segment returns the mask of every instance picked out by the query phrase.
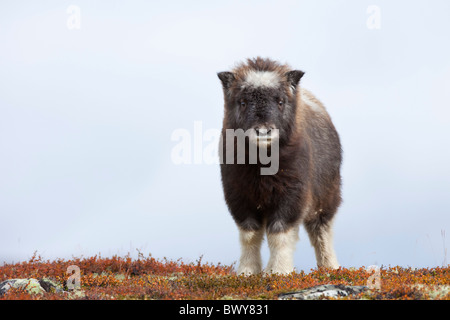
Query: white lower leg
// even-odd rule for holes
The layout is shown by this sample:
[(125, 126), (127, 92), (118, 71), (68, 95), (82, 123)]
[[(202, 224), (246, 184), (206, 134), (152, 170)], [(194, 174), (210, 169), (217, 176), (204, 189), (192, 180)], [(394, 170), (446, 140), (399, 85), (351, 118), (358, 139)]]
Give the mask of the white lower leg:
[(293, 259), (295, 249), (295, 245), (299, 238), (298, 235), (298, 226), (297, 226), (282, 233), (268, 233), (267, 237), (270, 251), (270, 258), (267, 266), (265, 270), (266, 273), (275, 273), (286, 274), (292, 272), (294, 268), (294, 264)]
[(334, 249), (333, 244), (332, 221), (331, 221), (326, 224), (319, 225), (312, 229), (307, 231), (309, 235), (311, 243), (315, 249), (315, 253), (318, 267), (324, 267), (334, 269), (338, 269), (339, 265)]
[(257, 273), (261, 272), (262, 268), (261, 252), (261, 246), (263, 239), (264, 229), (256, 231), (246, 231), (239, 229), (239, 235), (241, 247), (241, 255), (239, 265), (237, 272), (239, 274), (244, 274), (248, 275)]

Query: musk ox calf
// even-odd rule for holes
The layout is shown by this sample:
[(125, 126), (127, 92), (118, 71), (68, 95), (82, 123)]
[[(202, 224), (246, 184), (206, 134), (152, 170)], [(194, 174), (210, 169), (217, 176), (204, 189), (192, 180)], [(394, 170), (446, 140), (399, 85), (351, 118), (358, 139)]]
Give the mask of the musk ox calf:
[[(304, 225), (315, 252), (318, 267), (339, 268), (332, 242), (332, 222), (341, 200), (340, 184), (341, 148), (338, 134), (324, 106), (308, 91), (300, 87), (299, 83), (304, 73), (272, 60), (259, 57), (237, 65), (231, 72), (219, 72), (218, 76), (222, 83), (224, 95), (224, 116), (220, 151), (222, 181), (225, 199), (229, 210), (239, 229), (241, 250), (238, 273), (253, 274), (263, 271), (260, 250), (265, 232), (271, 254), (264, 273), (291, 273), (294, 267), (293, 258), (300, 223)], [(261, 161), (261, 154), (269, 155), (277, 162), (276, 171), (269, 174), (262, 174), (261, 169), (268, 167), (267, 161)], [(230, 130), (244, 132), (244, 155), (239, 155), (237, 136), (227, 135)], [(224, 159), (231, 149), (235, 162)], [(251, 150), (265, 151), (252, 158)]]

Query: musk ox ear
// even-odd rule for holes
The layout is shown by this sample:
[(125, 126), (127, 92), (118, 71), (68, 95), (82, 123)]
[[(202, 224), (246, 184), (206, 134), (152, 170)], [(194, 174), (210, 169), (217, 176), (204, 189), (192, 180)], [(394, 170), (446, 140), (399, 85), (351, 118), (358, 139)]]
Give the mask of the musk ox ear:
[(304, 72), (299, 70), (293, 70), (288, 72), (284, 75), (286, 76), (289, 83), (293, 88), (296, 88), (300, 80), (304, 74)]
[(229, 89), (232, 83), (235, 79), (235, 77), (233, 73), (231, 72), (219, 72), (217, 74), (222, 83), (224, 89)]

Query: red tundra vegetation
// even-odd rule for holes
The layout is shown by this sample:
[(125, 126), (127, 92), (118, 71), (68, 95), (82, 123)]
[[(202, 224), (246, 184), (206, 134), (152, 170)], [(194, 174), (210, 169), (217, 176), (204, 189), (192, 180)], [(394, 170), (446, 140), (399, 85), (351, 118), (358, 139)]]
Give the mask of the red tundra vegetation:
[[(156, 259), (150, 255), (145, 258), (141, 253), (138, 259), (132, 259), (129, 255), (124, 257), (114, 256), (108, 258), (99, 256), (66, 260), (44, 261), (41, 256), (35, 254), (29, 261), (0, 265), (0, 282), (5, 280), (19, 278), (50, 279), (63, 290), (51, 290), (42, 294), (33, 294), (21, 289), (9, 289), (0, 299), (4, 300), (19, 299), (47, 300), (52, 299), (164, 299), (168, 300), (179, 299), (277, 299), (281, 293), (297, 291), (322, 284), (367, 285), (372, 274), (365, 268), (340, 268), (336, 270), (322, 269), (313, 269), (308, 272), (300, 271), (285, 275), (254, 275), (248, 276), (236, 275), (234, 266), (216, 265), (202, 262), (201, 258), (194, 263), (186, 263), (180, 260)], [(414, 269), (397, 266), (393, 267), (380, 267), (380, 288), (369, 290), (357, 295), (339, 298), (344, 299), (388, 299), (393, 300), (436, 299), (450, 300), (450, 266), (442, 267)], [(65, 272), (71, 264), (80, 267), (80, 289), (77, 295), (67, 289), (67, 281), (70, 275)]]

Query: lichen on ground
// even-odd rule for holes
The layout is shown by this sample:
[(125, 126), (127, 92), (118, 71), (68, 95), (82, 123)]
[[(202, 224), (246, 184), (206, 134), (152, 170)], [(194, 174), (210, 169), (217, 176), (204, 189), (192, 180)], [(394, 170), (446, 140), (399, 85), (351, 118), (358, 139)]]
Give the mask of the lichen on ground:
[[(181, 260), (156, 259), (151, 256), (145, 257), (141, 255), (136, 259), (126, 256), (75, 258), (68, 260), (45, 261), (39, 256), (35, 255), (28, 261), (0, 266), (0, 283), (12, 279), (36, 279), (29, 285), (12, 288), (0, 296), (0, 299), (170, 299), (277, 299), (284, 294), (322, 285), (367, 286), (373, 274), (364, 267), (356, 268), (341, 268), (337, 270), (317, 269), (295, 272), (288, 275), (258, 275), (246, 276), (236, 275), (233, 265), (229, 266), (218, 264), (204, 263), (201, 258), (194, 263), (186, 263)], [(414, 269), (396, 266), (394, 267), (381, 267), (379, 272), (380, 288), (369, 290), (346, 296), (319, 296), (320, 299), (387, 299), (396, 300), (437, 299), (450, 300), (450, 266), (442, 267)], [(80, 268), (79, 289), (74, 291), (68, 288), (68, 278), (74, 275), (67, 273), (68, 267), (74, 265)]]

